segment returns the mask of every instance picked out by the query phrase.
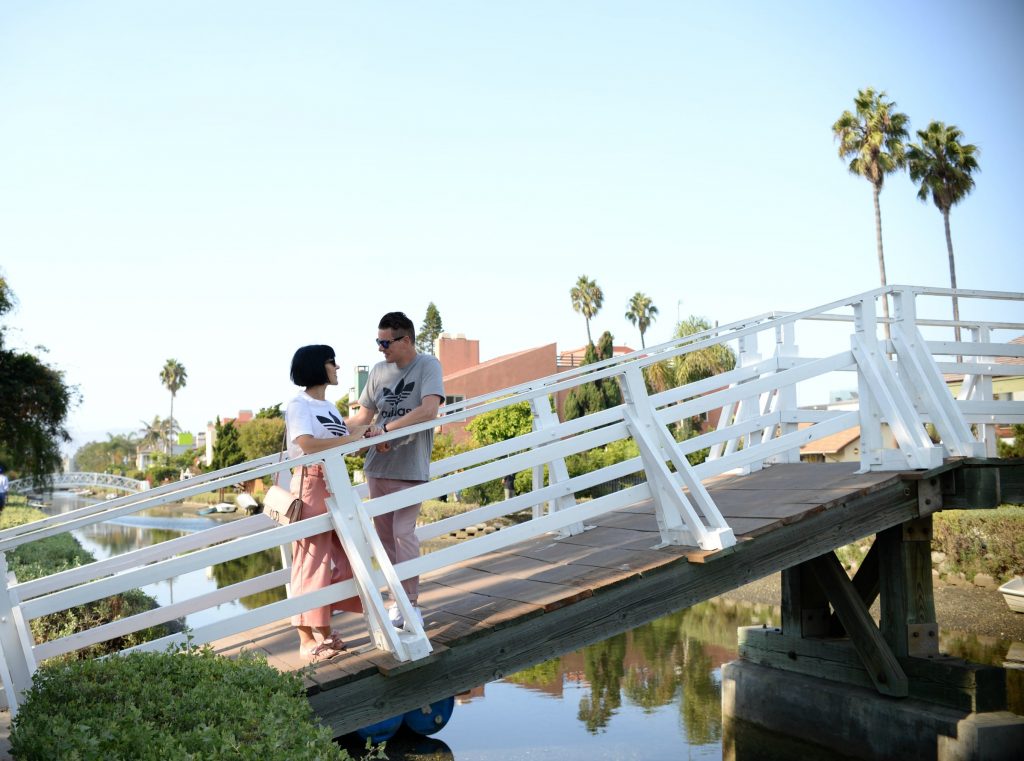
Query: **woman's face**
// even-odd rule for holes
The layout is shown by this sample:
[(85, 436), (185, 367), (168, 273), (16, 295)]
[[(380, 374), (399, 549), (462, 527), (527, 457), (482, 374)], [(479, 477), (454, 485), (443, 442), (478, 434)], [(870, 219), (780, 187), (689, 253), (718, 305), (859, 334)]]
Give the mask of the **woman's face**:
[(328, 379), (328, 385), (338, 385), (338, 366), (335, 358), (330, 358), (325, 363), (325, 367)]

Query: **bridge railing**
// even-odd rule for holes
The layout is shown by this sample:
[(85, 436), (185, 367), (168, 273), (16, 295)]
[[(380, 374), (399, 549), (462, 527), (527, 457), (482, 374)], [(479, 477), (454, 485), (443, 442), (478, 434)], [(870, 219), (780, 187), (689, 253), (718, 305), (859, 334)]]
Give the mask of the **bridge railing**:
[[(860, 426), (862, 468), (928, 468), (950, 455), (985, 456), (987, 428), (998, 422), (1024, 422), (1024, 401), (996, 398), (992, 384), (1013, 376), (1015, 360), (1024, 356), (1022, 344), (993, 340), (993, 333), (1024, 332), (1024, 320), (961, 321), (974, 341), (925, 340), (921, 330), (948, 329), (950, 322), (917, 318), (917, 300), (950, 294), (944, 290), (891, 286), (797, 313), (769, 313), (448, 406), (441, 418), (372, 440), (393, 442), (417, 431), (458, 422), (517, 403), (530, 409), (531, 432), (431, 463), (431, 481), (394, 494), (369, 500), (365, 484), (352, 484), (343, 458), (365, 445), (358, 441), (321, 453), (282, 461), (275, 455), (87, 507), (0, 532), (0, 552), (6, 553), (26, 543), (306, 464), (322, 463), (331, 493), (327, 514), (282, 527), (261, 514), (41, 578), (21, 582), (7, 578), (6, 558), (0, 554), (0, 633), (5, 691), (14, 711), (38, 662), (288, 584), (287, 567), (58, 639), (35, 643), (27, 623), (35, 618), (265, 550), (287, 547), (297, 539), (334, 530), (352, 563), (354, 578), (198, 626), (187, 635), (196, 643), (210, 642), (359, 595), (374, 645), (405, 661), (429, 654), (431, 643), (412, 612), (400, 580), (436, 571), (544, 534), (576, 535), (600, 515), (644, 501), (653, 503), (662, 542), (713, 551), (732, 545), (736, 538), (703, 484), (709, 478), (799, 459), (802, 445)], [(510, 499), (474, 507), (416, 529), (422, 540), (514, 515), (527, 519), (496, 532), (473, 537), (397, 565), (390, 562), (374, 529), (372, 518), (418, 502), (462, 491), (524, 470), (533, 471), (533, 489)], [(683, 363), (716, 346), (727, 346), (738, 360), (734, 368), (683, 386), (654, 391), (651, 381)], [(859, 406), (847, 409), (808, 409), (797, 406), (798, 394), (809, 385), (843, 375), (859, 387)], [(591, 383), (610, 383), (622, 393), (622, 404), (561, 422), (556, 400)], [(801, 357), (796, 336), (824, 328), (831, 331), (824, 356)], [(958, 291), (985, 304), (1008, 302), (1019, 317), (1023, 294)], [(886, 339), (874, 310), (878, 299), (892, 297), (895, 309)], [(591, 463), (611, 445), (626, 456), (587, 471), (580, 463), (588, 455)], [(384, 608), (389, 594), (403, 611), (406, 628), (394, 630)], [(690, 439), (676, 441), (680, 422), (705, 419), (704, 430)], [(136, 647), (155, 651), (185, 640), (186, 634), (175, 634)], [(962, 373), (960, 399), (953, 398), (942, 370)], [(687, 457), (705, 448), (709, 457), (695, 466)], [(933, 443), (923, 425), (932, 422), (942, 439)], [(970, 422), (979, 423), (980, 440), (971, 433)], [(934, 356), (958, 358), (936, 364)]]

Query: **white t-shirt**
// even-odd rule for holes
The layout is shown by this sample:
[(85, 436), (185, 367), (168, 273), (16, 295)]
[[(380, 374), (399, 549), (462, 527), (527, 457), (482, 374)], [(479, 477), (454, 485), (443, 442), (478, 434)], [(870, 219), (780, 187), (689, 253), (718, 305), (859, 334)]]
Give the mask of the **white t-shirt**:
[(317, 439), (327, 439), (347, 435), (348, 431), (343, 419), (334, 404), (328, 401), (315, 399), (303, 391), (288, 403), (285, 415), (287, 429), (288, 451), (288, 458), (301, 456), (303, 452), (295, 442), (297, 438), (303, 435), (310, 435)]

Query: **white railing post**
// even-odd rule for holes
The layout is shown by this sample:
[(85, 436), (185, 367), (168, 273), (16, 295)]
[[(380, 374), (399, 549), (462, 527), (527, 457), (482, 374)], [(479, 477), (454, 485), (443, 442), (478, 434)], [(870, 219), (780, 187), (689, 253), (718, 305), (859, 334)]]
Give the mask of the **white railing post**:
[[(858, 386), (861, 391), (862, 470), (923, 469), (936, 467), (942, 463), (942, 449), (933, 445), (926, 432), (917, 411), (904, 386), (904, 380), (896, 377), (893, 366), (876, 334), (876, 323), (873, 299), (867, 299), (855, 305), (855, 331), (851, 338), (851, 351), (856, 361), (858, 373)], [(897, 450), (882, 448), (881, 420), (886, 422), (896, 441)]]
[[(348, 558), (363, 607), (369, 630), (377, 648), (390, 652), (400, 661), (416, 660), (430, 654), (432, 647), (417, 617), (413, 612), (411, 603), (376, 531), (372, 521), (361, 508), (361, 503), (350, 481), (343, 457), (327, 455), (324, 464), (325, 476), (330, 494), (326, 503), (336, 533)], [(389, 619), (381, 592), (382, 586), (387, 588), (402, 614), (405, 624), (403, 630), (396, 630)]]
[(32, 638), (20, 608), (20, 602), (15, 595), (11, 593), (10, 588), (16, 581), (8, 571), (5, 552), (0, 552), (0, 651), (3, 661), (0, 665), (0, 676), (2, 680), (7, 706), (13, 719), (16, 715), (24, 694), (31, 686), (32, 676), (36, 669), (35, 659), (32, 652)]
[(893, 292), (894, 318), (892, 338), (898, 360), (897, 365), (902, 386), (911, 394), (918, 417), (922, 414), (927, 414), (938, 432), (944, 448), (952, 455), (971, 457), (984, 457), (984, 444), (975, 440), (965, 419), (949, 389), (917, 326), (916, 317), (915, 294), (906, 288), (894, 288)]
[[(799, 348), (795, 342), (795, 325), (790, 321), (776, 327), (776, 354), (780, 371), (788, 369), (791, 365), (790, 360), (799, 356)], [(789, 384), (778, 389), (773, 410), (780, 413), (793, 412), (797, 411), (797, 397), (795, 385)], [(770, 462), (781, 463), (800, 463), (800, 448), (793, 448), (771, 458)], [(799, 424), (795, 422), (779, 422), (779, 432), (781, 436), (796, 432), (799, 428)], [(766, 429), (765, 433), (770, 436), (770, 429)]]
[[(534, 431), (549, 430), (559, 425), (559, 421), (552, 407), (552, 403), (548, 395), (529, 398)], [(544, 503), (533, 504), (532, 511), (534, 520), (543, 516), (545, 503), (549, 513), (575, 506), (576, 501), (573, 495), (569, 494)], [(564, 458), (558, 457), (547, 463), (549, 484), (567, 483), (570, 479)], [(581, 533), (586, 529), (582, 522), (577, 522), (559, 530), (559, 536), (566, 537)], [(533, 467), (533, 490), (537, 491), (543, 488), (543, 473), (544, 465), (540, 464)]]
[[(957, 401), (993, 401), (994, 393), (992, 376), (983, 372), (964, 374), (960, 392), (957, 397)], [(984, 447), (986, 457), (997, 457), (997, 440), (994, 422), (978, 423), (978, 438)], [(990, 339), (990, 330), (988, 326), (973, 326), (969, 328), (971, 335), (971, 340), (976, 343), (988, 343)], [(995, 362), (995, 357), (979, 356), (974, 356), (972, 360), (980, 366)]]
[[(627, 368), (623, 376), (622, 390), (625, 401), (624, 420), (638, 446), (648, 481), (663, 545), (694, 545), (706, 550), (721, 549), (735, 544), (735, 536), (704, 486), (664, 425), (659, 422), (646, 391), (645, 383), (641, 369), (634, 365)], [(697, 505), (707, 524), (699, 516), (690, 503), (691, 498)], [(665, 461), (674, 464), (676, 472), (672, 474)], [(683, 493), (684, 486), (689, 491), (690, 499)]]

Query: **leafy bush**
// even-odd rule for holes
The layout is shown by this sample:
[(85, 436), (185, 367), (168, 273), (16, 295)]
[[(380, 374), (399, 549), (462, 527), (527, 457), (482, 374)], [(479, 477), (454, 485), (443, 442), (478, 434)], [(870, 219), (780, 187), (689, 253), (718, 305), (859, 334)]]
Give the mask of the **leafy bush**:
[(330, 730), (314, 721), (299, 674), (278, 672), (261, 657), (247, 652), (233, 660), (217, 656), (210, 648), (184, 648), (184, 652), (140, 653), (43, 667), (37, 673), (11, 733), (11, 751), (21, 761), (136, 759), (158, 761), (205, 760), (301, 761), (305, 759), (350, 759), (347, 753), (332, 742)]
[(932, 549), (946, 554), (948, 562), (970, 578), (977, 573), (986, 573), (997, 579), (1004, 580), (1024, 572), (1024, 543), (1020, 540), (1024, 532), (1024, 506), (1005, 506), (988, 510), (956, 510), (939, 512), (934, 516)]

